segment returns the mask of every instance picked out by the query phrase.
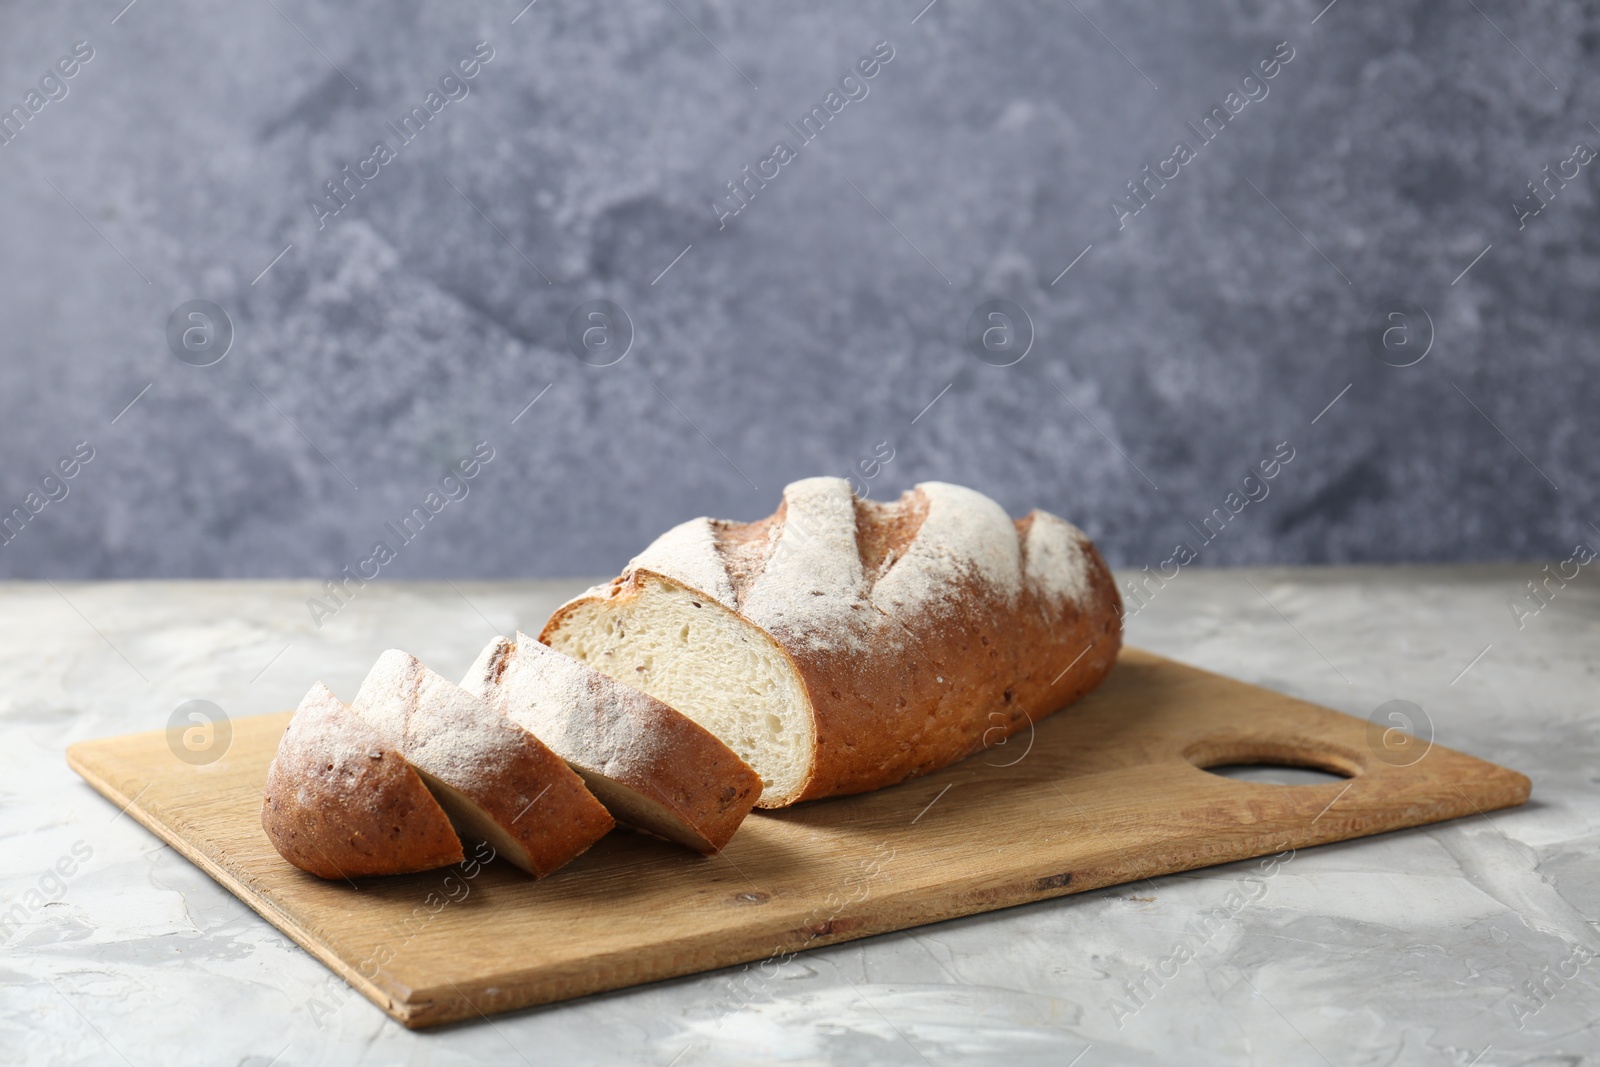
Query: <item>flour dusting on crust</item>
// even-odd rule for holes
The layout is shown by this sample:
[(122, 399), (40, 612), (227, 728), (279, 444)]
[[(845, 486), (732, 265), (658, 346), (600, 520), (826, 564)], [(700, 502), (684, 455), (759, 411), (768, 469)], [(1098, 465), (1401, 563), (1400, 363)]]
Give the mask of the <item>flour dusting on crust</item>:
[(262, 827), (287, 861), (327, 879), (426, 870), (462, 860), (461, 845), (444, 811), (400, 753), (318, 682), (302, 701), (284, 735), (269, 770), (263, 796)]
[(909, 627), (915, 627), (920, 613), (938, 609), (939, 604), (976, 593), (1013, 602), (1022, 590), (1021, 557), (1015, 524), (993, 500), (968, 488), (933, 481), (916, 487), (928, 502), (927, 516), (905, 552), (882, 577), (873, 590), (873, 600)]
[(792, 483), (784, 490), (785, 517), (781, 533), (764, 569), (747, 594), (741, 610), (748, 619), (784, 640), (806, 649), (845, 648), (857, 651), (867, 648), (868, 628), (877, 622), (868, 605), (869, 588), (856, 543), (856, 515), (852, 493), (844, 479), (818, 477)]
[(463, 687), (508, 716), (570, 762), (578, 762), (606, 774), (626, 778), (658, 761), (670, 748), (671, 738), (662, 731), (639, 728), (645, 725), (629, 704), (647, 702), (652, 698), (623, 686), (574, 658), (550, 648), (519, 632), (515, 642), (499, 636), (482, 652), (464, 680)]
[(1080, 608), (1088, 602), (1091, 594), (1090, 576), (1092, 564), (1086, 549), (1090, 542), (1086, 535), (1076, 526), (1049, 513), (1035, 510), (1023, 548), (1027, 583), (1036, 593), (1046, 598), (1065, 600)]
[(292, 758), (302, 760), (308, 773), (323, 770), (312, 763), (333, 763), (338, 768), (359, 767), (362, 760), (381, 760), (394, 749), (384, 745), (379, 735), (357, 718), (322, 682), (316, 682), (299, 705), (278, 754), (287, 761)]
[(407, 653), (392, 649), (383, 653), (363, 683), (351, 708), (389, 744), (400, 750), (412, 765), (468, 792), (488, 786), (487, 773), (504, 765), (512, 752), (534, 742), (524, 731), (469, 693), (426, 667)]
[(731, 609), (737, 610), (735, 591), (728, 575), (726, 565), (717, 549), (712, 520), (702, 517), (678, 525), (660, 536), (628, 564), (626, 571), (642, 569), (662, 574), (709, 595)]
[[(1025, 589), (1049, 599), (1083, 603), (1090, 594), (1091, 562), (1084, 549), (1087, 539), (1076, 527), (1044, 512), (1036, 512), (1024, 544), (1017, 525), (994, 500), (969, 488), (942, 482), (922, 483), (896, 503), (880, 504), (856, 500), (845, 478), (815, 477), (786, 486), (780, 521), (762, 527), (695, 518), (666, 532), (630, 562), (628, 570), (651, 570), (710, 595), (798, 650), (863, 653), (876, 641), (903, 642), (907, 630), (916, 631), (922, 613), (954, 610), (961, 600), (975, 594), (1012, 606)], [(858, 520), (873, 525), (901, 521), (913, 503), (925, 512), (907, 544), (864, 567), (867, 545), (858, 542)], [(719, 546), (718, 531), (753, 526), (757, 536), (739, 547), (737, 560), (728, 545)], [(758, 556), (761, 570), (738, 585), (730, 575), (730, 562), (743, 570)], [(886, 627), (884, 614), (899, 624)]]
[(583, 777), (587, 786), (618, 819), (706, 853), (725, 845), (763, 791), (762, 778), (713, 733), (657, 698), (601, 673), (577, 659), (518, 632), (515, 643), (498, 636), (471, 667), (462, 686), (535, 735)]

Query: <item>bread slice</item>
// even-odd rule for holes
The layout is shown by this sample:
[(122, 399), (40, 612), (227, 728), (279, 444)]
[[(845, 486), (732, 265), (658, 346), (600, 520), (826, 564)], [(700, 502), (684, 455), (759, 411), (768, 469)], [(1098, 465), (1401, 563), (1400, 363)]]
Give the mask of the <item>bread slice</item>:
[(391, 649), (382, 655), (363, 682), (351, 709), (414, 767), (437, 796), (463, 836), (488, 841), (502, 857), (540, 878), (581, 854), (615, 825), (613, 819), (572, 770), (534, 735), (403, 652)]
[(541, 640), (597, 670), (634, 685), (675, 708), (717, 736), (755, 770), (763, 784), (758, 804), (765, 808), (791, 802), (801, 794), (811, 770), (816, 732), (806, 685), (794, 661), (773, 638), (707, 593), (662, 574), (634, 569), (602, 599), (565, 606), (548, 625)]
[(1039, 510), (1013, 522), (995, 501), (964, 487), (930, 481), (888, 503), (857, 499), (842, 478), (812, 478), (788, 485), (776, 514), (749, 524), (701, 518), (669, 530), (630, 563), (621, 576), (557, 608), (539, 640), (653, 696), (705, 726), (748, 762), (764, 781), (761, 808), (874, 789), (953, 763), (1062, 708), (1094, 688), (1113, 666), (1121, 642), (1120, 599), (1109, 569), (1080, 529)]
[(326, 880), (423, 871), (463, 861), (462, 846), (447, 816), (415, 770), (320, 682), (301, 701), (282, 739), (268, 773), (262, 808), (262, 828), (282, 856), (296, 866)]
[(712, 733), (662, 702), (518, 633), (515, 643), (498, 636), (470, 668), (463, 687), (532, 732), (582, 776), (588, 787), (618, 820), (708, 854), (725, 845), (761, 794), (762, 782), (753, 770)]

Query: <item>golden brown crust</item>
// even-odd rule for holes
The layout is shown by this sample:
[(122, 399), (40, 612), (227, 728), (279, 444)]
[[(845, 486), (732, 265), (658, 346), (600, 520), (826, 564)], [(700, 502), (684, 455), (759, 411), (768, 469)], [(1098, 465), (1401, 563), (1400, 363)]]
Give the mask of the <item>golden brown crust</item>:
[(717, 551), (726, 570), (735, 598), (735, 605), (741, 603), (754, 581), (763, 571), (783, 527), (784, 509), (782, 505), (773, 516), (747, 524), (721, 520), (711, 520), (710, 524)]
[(928, 504), (926, 494), (914, 489), (894, 502), (875, 502), (858, 498), (854, 502), (857, 542), (864, 572), (870, 580), (892, 565), (895, 559), (902, 555), (915, 538), (927, 516)]
[(761, 778), (725, 744), (701, 726), (660, 701), (519, 633), (515, 643), (497, 637), (472, 666), (462, 686), (536, 735), (579, 774), (619, 821), (647, 829), (706, 853), (715, 852), (728, 842), (761, 793)]
[(638, 718), (639, 729), (653, 732), (658, 747), (655, 757), (641, 764), (631, 780), (612, 774), (667, 810), (691, 829), (700, 841), (680, 840), (705, 853), (717, 852), (728, 843), (761, 794), (761, 778), (726, 745), (691, 720), (656, 700)]
[[(848, 664), (825, 653), (789, 646), (811, 695), (817, 724), (817, 756), (800, 801), (873, 790), (943, 767), (1000, 741), (1072, 703), (1096, 687), (1111, 670), (1121, 644), (1120, 599), (1108, 567), (1088, 543), (1090, 594), (1081, 605), (1064, 598), (1044, 596), (1025, 586), (1014, 601), (967, 577), (952, 574), (946, 595), (937, 599), (934, 608), (907, 615), (879, 603), (890, 621), (884, 626), (906, 635), (897, 651), (874, 646)], [(879, 533), (883, 544), (903, 552), (909, 523), (904, 515), (890, 515), (891, 528)], [(1036, 517), (1032, 513), (1016, 524), (1020, 542)]]
[[(718, 600), (766, 631), (792, 659), (808, 691), (817, 731), (810, 778), (791, 802), (877, 789), (949, 764), (1011, 735), (1085, 695), (1110, 672), (1121, 644), (1120, 597), (1108, 568), (1086, 536), (1055, 517), (1038, 511), (1012, 523), (990, 500), (960, 487), (929, 483), (887, 504), (853, 500), (839, 479), (813, 479), (790, 486), (776, 514), (748, 525), (708, 520), (710, 538), (698, 538), (691, 523), (667, 534), (608, 586), (598, 587), (557, 610), (540, 636), (546, 643), (580, 603), (617, 602), (640, 594), (640, 579), (655, 573)], [(779, 555), (790, 547), (805, 567), (785, 570), (784, 588), (771, 588)], [(817, 544), (846, 545), (853, 536), (855, 560), (847, 547), (815, 554)], [(722, 597), (710, 588), (720, 572), (727, 574)]]
[(274, 846), (290, 863), (322, 878), (333, 879), (424, 871), (462, 861), (463, 850), (446, 814), (413, 768), (319, 682), (302, 702), (283, 737), (269, 771), (263, 799), (262, 826)]
[(465, 836), (487, 839), (503, 857), (540, 878), (581, 854), (615, 825), (612, 817), (565, 762), (530, 732), (402, 652), (392, 650), (383, 654), (357, 695), (352, 709), (421, 773)]

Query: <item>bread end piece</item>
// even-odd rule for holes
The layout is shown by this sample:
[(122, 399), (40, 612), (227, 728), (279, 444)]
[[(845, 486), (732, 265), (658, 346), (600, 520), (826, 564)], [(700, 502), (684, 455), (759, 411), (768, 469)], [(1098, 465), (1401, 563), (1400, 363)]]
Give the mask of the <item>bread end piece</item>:
[(497, 636), (469, 669), (463, 687), (538, 736), (573, 768), (617, 820), (708, 854), (725, 846), (762, 792), (762, 780), (739, 756), (708, 730), (656, 698), (613, 679), (519, 632), (515, 642)]
[(461, 844), (444, 810), (406, 760), (319, 682), (307, 693), (286, 730), (268, 773), (262, 808), (262, 827), (281, 855), (292, 864), (326, 880), (410, 873), (451, 865), (464, 859)]
[(487, 841), (503, 858), (540, 878), (567, 864), (615, 826), (614, 820), (573, 771), (533, 734), (401, 651), (392, 650), (384, 652), (363, 683), (351, 708), (418, 771), (464, 837)]

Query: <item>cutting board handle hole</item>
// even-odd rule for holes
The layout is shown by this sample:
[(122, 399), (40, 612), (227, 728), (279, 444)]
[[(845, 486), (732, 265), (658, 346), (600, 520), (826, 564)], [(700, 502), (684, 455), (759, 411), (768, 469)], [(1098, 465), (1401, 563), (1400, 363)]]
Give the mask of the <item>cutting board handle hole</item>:
[(1209, 773), (1242, 781), (1284, 785), (1317, 785), (1338, 782), (1359, 775), (1363, 768), (1360, 758), (1355, 754), (1323, 742), (1298, 739), (1212, 738), (1190, 745), (1183, 754), (1196, 767)]

